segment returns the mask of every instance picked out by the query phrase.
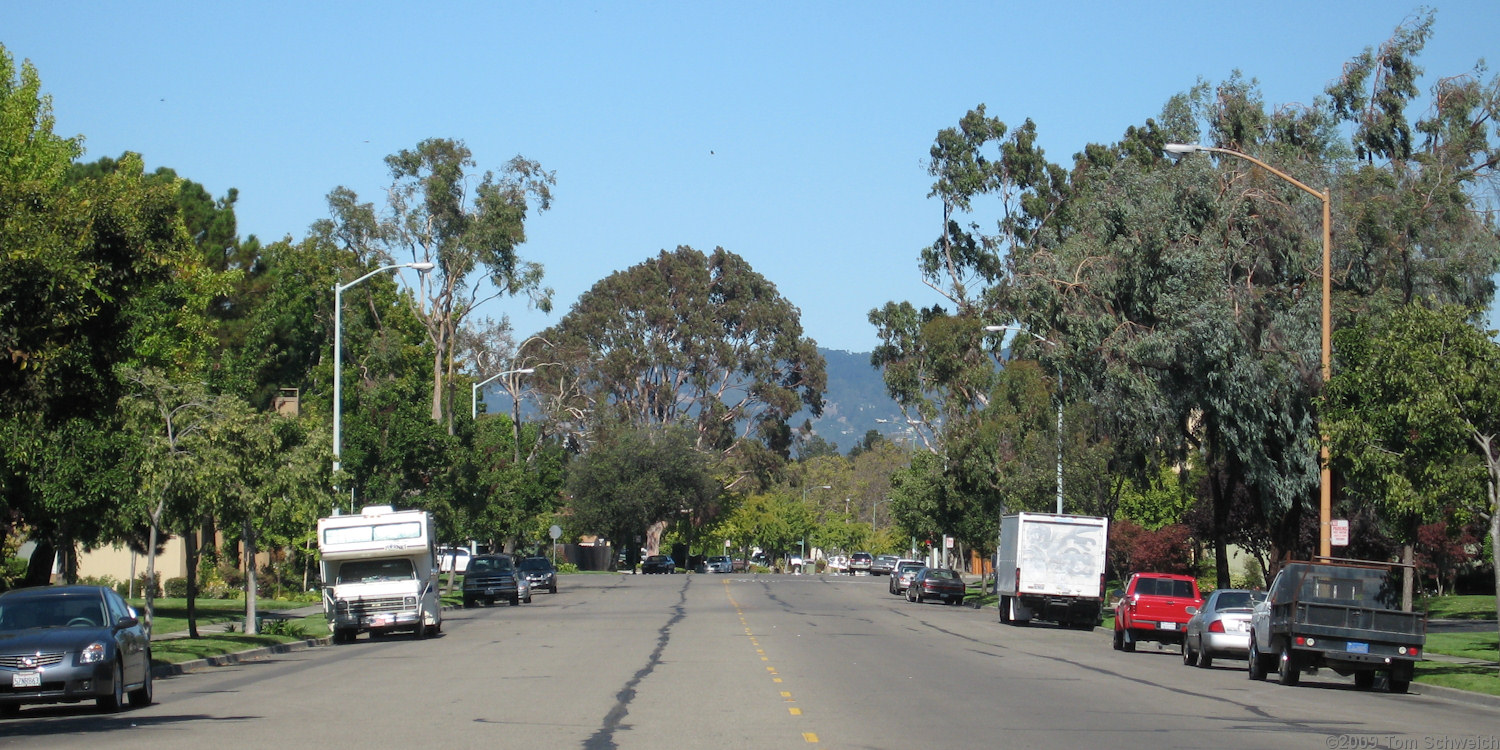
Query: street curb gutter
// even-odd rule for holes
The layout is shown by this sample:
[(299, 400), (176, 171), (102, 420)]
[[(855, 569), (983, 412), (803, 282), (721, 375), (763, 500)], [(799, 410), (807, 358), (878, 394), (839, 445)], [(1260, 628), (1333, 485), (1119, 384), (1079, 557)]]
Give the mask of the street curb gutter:
[(317, 646), (329, 645), (332, 638), (324, 637), (290, 642), (233, 653), (182, 662), (175, 664), (158, 665), (152, 668), (152, 678), (160, 678), (176, 676), (212, 667), (228, 666), (258, 659), (268, 656), (298, 651)]
[(1474, 705), (1479, 705), (1494, 708), (1500, 708), (1500, 697), (1482, 693), (1413, 681), (1410, 686), (1412, 690), (1422, 694)]

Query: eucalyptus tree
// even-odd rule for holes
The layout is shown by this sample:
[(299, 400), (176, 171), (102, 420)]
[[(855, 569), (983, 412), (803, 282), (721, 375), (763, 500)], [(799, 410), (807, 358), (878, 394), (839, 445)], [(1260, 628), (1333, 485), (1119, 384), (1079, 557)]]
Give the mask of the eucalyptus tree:
[(719, 248), (708, 255), (688, 247), (680, 247), (601, 280), (583, 295), (559, 324), (539, 335), (552, 343), (562, 365), (541, 369), (536, 382), (569, 382), (589, 398), (591, 424), (619, 424), (635, 430), (690, 423), (696, 449), (734, 459), (740, 468), (729, 484), (732, 488), (786, 457), (790, 435), (786, 422), (803, 407), (821, 415), (826, 368), (813, 340), (803, 336), (798, 310), (740, 256)]
[(366, 263), (430, 262), (435, 268), (420, 279), (416, 308), (431, 346), (431, 420), (442, 421), (447, 406), (448, 428), (452, 433), (453, 380), (457, 367), (458, 330), (479, 305), (498, 296), (525, 294), (539, 309), (550, 310), (552, 291), (542, 286), (543, 267), (520, 257), (518, 247), (526, 241), (525, 224), (529, 213), (550, 209), (555, 174), (518, 155), (499, 172), (472, 173), (476, 164), (468, 147), (460, 140), (431, 138), (385, 158), (392, 180), (382, 212), (371, 203), (361, 203), (355, 191), (340, 186), (327, 196), (333, 218), (314, 225), (315, 232), (336, 240)]

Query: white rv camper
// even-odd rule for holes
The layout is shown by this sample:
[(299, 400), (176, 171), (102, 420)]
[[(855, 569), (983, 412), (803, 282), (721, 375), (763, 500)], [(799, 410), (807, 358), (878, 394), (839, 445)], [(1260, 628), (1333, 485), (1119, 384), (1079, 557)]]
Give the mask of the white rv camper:
[(324, 609), (336, 643), (350, 643), (360, 632), (379, 633), (409, 631), (419, 638), (437, 634), (441, 628), (441, 609), (432, 518), (426, 511), (396, 511), (389, 506), (369, 506), (357, 515), (338, 515), (318, 520), (317, 530), (321, 560)]

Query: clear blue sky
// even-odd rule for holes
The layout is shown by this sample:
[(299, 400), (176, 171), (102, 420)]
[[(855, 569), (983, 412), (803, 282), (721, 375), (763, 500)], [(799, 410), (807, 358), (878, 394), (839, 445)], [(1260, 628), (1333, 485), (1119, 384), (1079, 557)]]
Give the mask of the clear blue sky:
[[(1259, 80), (1268, 106), (1310, 103), (1357, 53), (1384, 40), (1418, 6), (1390, 1), (1225, 3), (779, 2), (174, 3), (49, 1), (7, 4), (0, 43), (37, 66), (63, 135), (84, 134), (89, 159), (140, 151), (150, 169), (167, 165), (219, 196), (237, 187), (239, 230), (267, 241), (305, 235), (308, 224), (327, 215), (324, 195), (341, 184), (377, 201), (387, 181), (381, 158), (431, 136), (464, 139), (482, 167), (497, 168), (518, 153), (557, 173), (554, 208), (530, 221), (523, 255), (544, 265), (558, 305), (550, 317), (528, 310), (520, 299), (490, 304), (487, 316), (509, 315), (521, 337), (553, 323), (595, 282), (667, 248), (721, 246), (743, 256), (801, 310), (804, 329), (824, 347), (863, 352), (878, 343), (866, 312), (894, 299), (927, 306), (939, 300), (919, 282), (915, 258), (940, 228), (940, 206), (929, 198), (925, 159), (936, 133), (979, 103), (1008, 124), (1034, 119), (1050, 160), (1065, 164), (1089, 142), (1111, 142), (1200, 79), (1219, 82), (1237, 69)], [(1467, 72), (1500, 40), (1500, 1), (1439, 2), (1436, 31), (1421, 59), (1424, 91), (1439, 77)]]

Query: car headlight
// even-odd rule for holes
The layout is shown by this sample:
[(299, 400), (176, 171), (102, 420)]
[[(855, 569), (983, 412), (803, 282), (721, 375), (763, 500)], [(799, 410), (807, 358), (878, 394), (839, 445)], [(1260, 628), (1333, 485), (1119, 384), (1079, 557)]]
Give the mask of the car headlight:
[(87, 664), (99, 663), (105, 661), (107, 656), (107, 647), (105, 643), (101, 642), (94, 642), (85, 647), (80, 653), (80, 663)]

